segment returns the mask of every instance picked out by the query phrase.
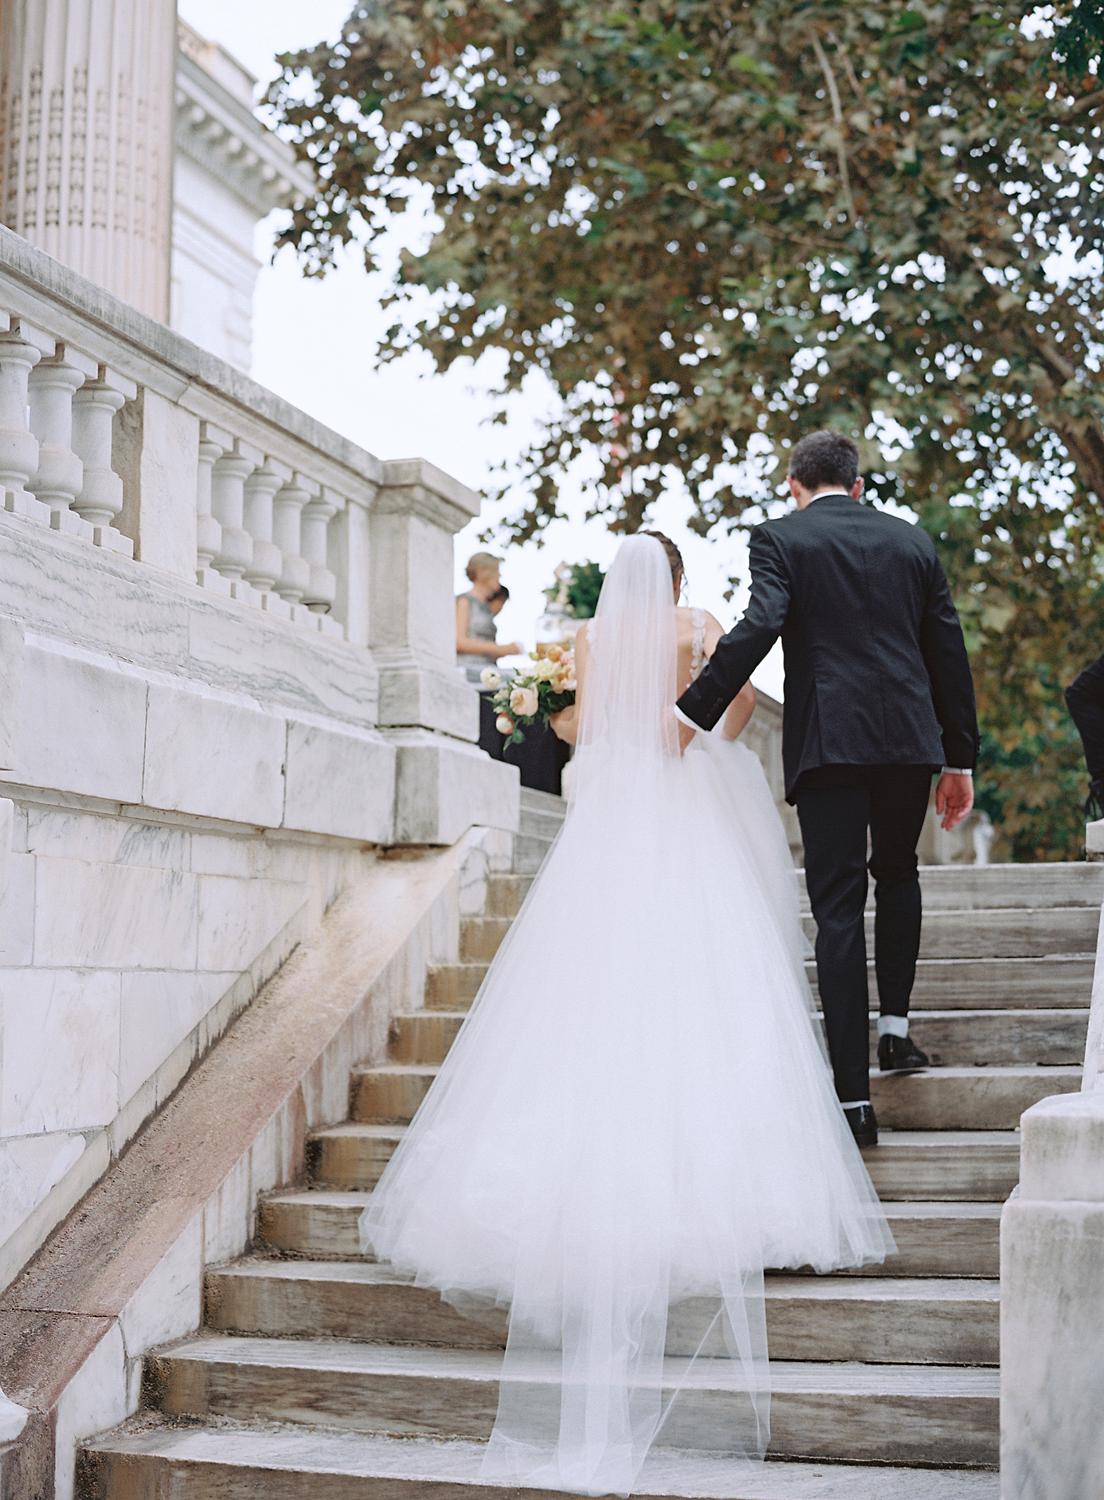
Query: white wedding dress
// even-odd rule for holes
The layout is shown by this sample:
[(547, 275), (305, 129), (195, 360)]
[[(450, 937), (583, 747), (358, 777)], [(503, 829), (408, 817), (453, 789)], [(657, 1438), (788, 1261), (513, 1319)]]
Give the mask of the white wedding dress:
[(834, 1269), (882, 1260), (894, 1248), (887, 1224), (835, 1096), (804, 971), (797, 885), (785, 837), (758, 760), (740, 744), (702, 733), (680, 757), (672, 708), (676, 693), (676, 616), (666, 555), (654, 538), (634, 536), (621, 545), (591, 629), (573, 802), (565, 824), (436, 1080), (386, 1170), (361, 1221), (363, 1245), (464, 1309), (510, 1308), (497, 1418), (483, 1464), (484, 1479), (543, 1489), (628, 1496), (672, 1447), (724, 1459), (761, 1457), (768, 1441), (769, 1385), (763, 1295), (764, 1268)]

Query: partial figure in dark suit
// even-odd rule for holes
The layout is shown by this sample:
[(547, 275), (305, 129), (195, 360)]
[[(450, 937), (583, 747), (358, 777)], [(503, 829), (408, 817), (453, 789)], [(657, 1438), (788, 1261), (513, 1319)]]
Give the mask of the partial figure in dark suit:
[(1082, 671), (1066, 691), (1066, 702), (1082, 739), (1090, 781), (1086, 812), (1089, 817), (1096, 819), (1104, 817), (1104, 655)]
[(921, 899), (916, 850), (936, 771), (936, 806), (946, 830), (959, 824), (972, 808), (978, 736), (973, 685), (962, 630), (935, 547), (923, 529), (862, 503), (857, 444), (842, 434), (824, 430), (805, 437), (794, 447), (787, 479), (797, 510), (754, 528), (750, 538), (751, 596), (745, 616), (719, 643), (710, 662), (676, 705), (684, 745), (696, 730), (710, 730), (779, 637), (785, 653), (783, 755), (787, 800), (796, 805), (804, 842), (806, 881), (817, 930), (816, 955), (819, 989), (837, 1092), (859, 1143), (877, 1144), (877, 1125), (869, 1097), (869, 1010), (864, 916), (869, 872), (875, 880), (875, 967), (880, 1001), (878, 1061), (883, 1072), (922, 1069), (929, 1061), (909, 1035), (908, 1013), (920, 941)]

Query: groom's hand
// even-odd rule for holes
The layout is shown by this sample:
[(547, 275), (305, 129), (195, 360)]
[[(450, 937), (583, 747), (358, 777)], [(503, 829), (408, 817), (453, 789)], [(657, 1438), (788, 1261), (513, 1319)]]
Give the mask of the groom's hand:
[(941, 820), (941, 826), (946, 831), (951, 831), (961, 823), (974, 806), (973, 777), (946, 770), (941, 776), (936, 786), (935, 799), (936, 811)]

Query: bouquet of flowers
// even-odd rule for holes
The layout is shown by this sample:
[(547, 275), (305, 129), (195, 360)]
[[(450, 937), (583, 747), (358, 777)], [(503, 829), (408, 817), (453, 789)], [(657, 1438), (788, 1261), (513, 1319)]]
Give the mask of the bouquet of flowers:
[(508, 680), (495, 668), (489, 667), (480, 674), (483, 686), (494, 691), (493, 705), (497, 714), (496, 725), (509, 744), (519, 743), (524, 737), (524, 728), (539, 720), (545, 720), (574, 703), (576, 686), (574, 653), (569, 647), (545, 644), (529, 655), (533, 665), (516, 672)]

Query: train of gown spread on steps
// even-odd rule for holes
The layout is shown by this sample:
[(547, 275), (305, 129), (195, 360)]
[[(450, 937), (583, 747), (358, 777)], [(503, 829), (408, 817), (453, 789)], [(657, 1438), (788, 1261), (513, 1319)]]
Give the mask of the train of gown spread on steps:
[[(590, 638), (573, 807), (433, 1086), (387, 1167), (361, 1220), (362, 1245), (473, 1315), (493, 1304), (510, 1309), (497, 1420), (484, 1460), (484, 1478), (591, 1494), (629, 1494), (668, 1447), (758, 1460), (769, 1437), (769, 1379), (763, 1295), (763, 1269), (810, 1266), (821, 1271), (882, 1261), (894, 1248), (887, 1224), (834, 1093), (805, 973), (797, 891), (785, 838), (758, 760), (741, 745), (701, 733), (680, 757), (671, 707), (676, 699), (676, 617), (667, 562), (659, 543), (642, 536), (625, 541), (606, 582)], [(679, 1389), (705, 1385), (712, 1399), (680, 1410)]]

